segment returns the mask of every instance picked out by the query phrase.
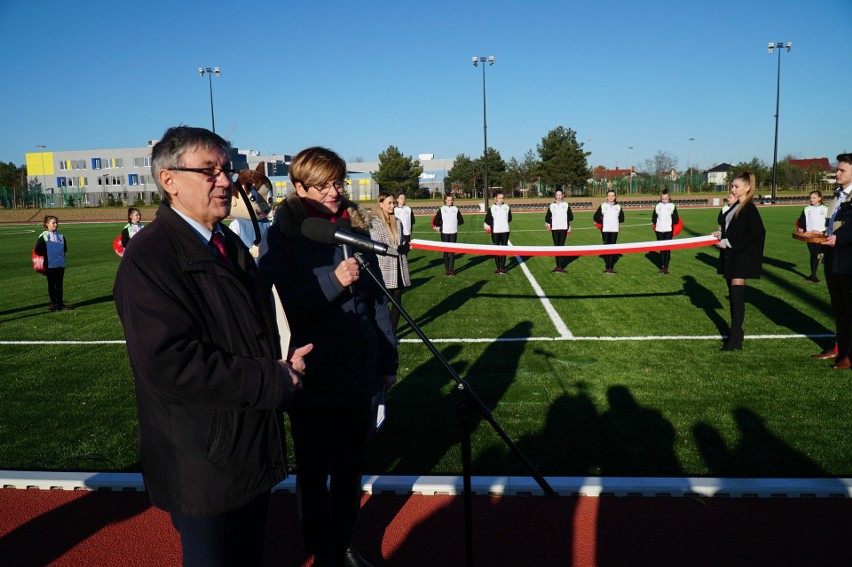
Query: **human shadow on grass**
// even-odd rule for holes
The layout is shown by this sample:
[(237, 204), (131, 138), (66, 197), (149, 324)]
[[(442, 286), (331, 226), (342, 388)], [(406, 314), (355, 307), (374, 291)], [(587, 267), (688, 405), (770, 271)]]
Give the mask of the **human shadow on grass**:
[[(93, 491), (44, 513), (13, 529), (0, 540), (0, 557), (4, 557), (3, 564), (9, 566), (47, 565), (59, 559), (69, 551), (96, 533), (112, 524), (123, 521), (143, 513), (152, 506), (146, 492), (123, 492), (119, 495), (107, 492)], [(121, 505), (116, 505), (116, 500), (121, 500)], [(138, 470), (138, 464), (130, 468)]]
[(726, 334), (729, 328), (728, 322), (717, 312), (724, 307), (715, 294), (709, 289), (700, 284), (693, 276), (683, 276), (684, 283), (683, 288), (684, 293), (688, 296), (693, 306), (699, 309), (703, 310), (708, 319), (714, 324), (721, 335)]
[(718, 430), (706, 423), (698, 423), (692, 428), (697, 446), (707, 467), (713, 475), (732, 477), (798, 477), (809, 478), (826, 476), (825, 471), (812, 460), (793, 448), (769, 430), (761, 417), (750, 409), (741, 407), (733, 410), (733, 416), (740, 433), (739, 439), (733, 447), (729, 447)]
[[(788, 329), (794, 333), (806, 335), (832, 333), (823, 324), (799, 310), (791, 306), (783, 300), (773, 296), (753, 286), (746, 286), (745, 295), (746, 303), (752, 305), (763, 313), (767, 318), (780, 327)], [(821, 339), (814, 338), (813, 343), (821, 345)], [(748, 319), (745, 324), (748, 325)]]
[(415, 274), (423, 271), (427, 271), (438, 267), (443, 265), (443, 261), (440, 257), (438, 258), (434, 258), (430, 260), (423, 265), (412, 270), (412, 269), (409, 270), (409, 274)]
[[(827, 292), (825, 287), (815, 286), (809, 284), (803, 287), (802, 284), (796, 284), (786, 279), (780, 277), (771, 271), (763, 270), (760, 279), (769, 281), (790, 293), (798, 297), (812, 307), (814, 311), (821, 312), (829, 316), (833, 314), (830, 303), (827, 299)], [(714, 268), (718, 267), (719, 259), (706, 253), (697, 253), (695, 259), (704, 263)], [(772, 265), (773, 259), (764, 257), (764, 262)]]
[[(458, 390), (453, 379), (440, 363), (431, 359), (400, 380), (388, 394), (388, 420), (371, 444), (366, 471), (386, 474), (423, 474), (427, 471), (433, 471), (448, 451), (457, 446), (460, 440), (458, 412), (458, 404), (467, 399), (467, 395)], [(520, 359), (527, 345), (525, 341), (504, 341), (491, 343), (477, 360), (464, 371), (465, 363), (457, 363), (452, 366), (488, 410), (493, 412), (515, 379)], [(532, 322), (524, 321), (505, 332), (501, 338), (529, 337)], [(453, 345), (441, 351), (449, 362), (462, 351), (460, 346)], [(482, 418), (472, 404), (471, 431), (475, 430)]]
[[(676, 476), (684, 474), (674, 451), (675, 431), (670, 422), (657, 410), (641, 406), (626, 386), (619, 385), (610, 387), (607, 392), (609, 408), (600, 414), (588, 391), (588, 385), (582, 380), (565, 389), (549, 406), (544, 427), (537, 433), (522, 437), (517, 444), (543, 475), (556, 476)], [(505, 471), (508, 467), (512, 474), (525, 475), (526, 471), (513, 462), (504, 462), (500, 470)], [(483, 459), (496, 459), (501, 452), (495, 445), (483, 454)]]
[[(487, 282), (483, 279), (451, 294), (414, 321), (422, 328), (443, 316), (451, 316), (451, 313), (464, 305), (468, 300), (473, 299)], [(399, 337), (401, 338), (407, 335), (413, 334), (413, 330), (407, 325), (405, 331), (400, 330)], [(403, 317), (399, 323), (405, 322)]]
[(626, 386), (616, 385), (607, 390), (609, 409), (602, 414), (600, 420), (600, 428), (604, 443), (602, 447), (601, 470), (603, 475), (612, 476), (679, 476), (684, 473), (674, 452), (675, 430), (671, 423), (657, 410), (641, 406)]
[[(400, 381), (389, 393), (387, 399), (388, 417), (382, 431), (376, 435), (368, 448), (365, 470), (368, 474), (417, 475), (435, 471), (449, 451), (459, 451), (461, 439), (458, 408), (460, 403), (468, 400), (468, 395), (455, 388), (456, 383), (443, 366), (434, 359), (430, 359)], [(474, 393), (489, 412), (493, 412), (516, 377), (520, 358), (526, 345), (523, 341), (492, 342), (477, 360), (464, 372), (464, 364), (453, 364), (453, 368), (468, 385), (467, 391)], [(473, 434), (479, 427), (491, 427), (483, 419), (473, 403), (468, 427)], [(532, 326), (531, 322), (522, 322), (505, 333), (505, 337), (529, 336)], [(381, 557), (381, 538), (374, 538), (363, 551), (369, 557)], [(461, 352), (461, 346), (453, 345), (442, 350), (442, 354), (449, 362)], [(395, 510), (380, 512), (387, 526), (405, 503), (403, 498)], [(364, 515), (374, 514), (369, 499), (364, 507)], [(436, 471), (446, 474), (460, 474), (462, 470)], [(482, 473), (474, 469), (475, 474)]]

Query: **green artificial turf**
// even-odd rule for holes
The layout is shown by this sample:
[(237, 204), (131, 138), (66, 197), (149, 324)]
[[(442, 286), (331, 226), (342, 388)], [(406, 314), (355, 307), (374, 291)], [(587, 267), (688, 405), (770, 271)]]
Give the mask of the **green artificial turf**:
[[(763, 278), (748, 282), (744, 351), (719, 352), (729, 319), (725, 282), (716, 272), (716, 247), (673, 251), (669, 275), (657, 274), (656, 253), (623, 255), (616, 264), (617, 276), (603, 275), (603, 260), (592, 256), (573, 259), (563, 274), (552, 273), (552, 257), (525, 258), (526, 266), (576, 340), (562, 340), (515, 258), (509, 258), (507, 276), (497, 276), (491, 258), (465, 254), (456, 260), (457, 277), (445, 277), (441, 254), (414, 250), (410, 255), (413, 287), (402, 296), (404, 306), (533, 463), (546, 475), (598, 475), (851, 476), (852, 372), (831, 370), (827, 362), (808, 357), (832, 342), (833, 322), (825, 285), (806, 282), (808, 258), (805, 245), (791, 238), (797, 207), (761, 207), (768, 233)], [(123, 223), (59, 225), (70, 245), (64, 295), (75, 311), (49, 314), (45, 279), (31, 270), (29, 255), (41, 226), (0, 226), (0, 267), (3, 277), (0, 311), (0, 418), (0, 467), (9, 469), (84, 470), (136, 470), (134, 385), (123, 344), (95, 341), (122, 341), (123, 333), (112, 302), (112, 283), (119, 260), (110, 247)], [(456, 406), (464, 395), (402, 320), (399, 382), (388, 394), (388, 420), (368, 448), (367, 472), (387, 474), (458, 474), (461, 470)], [(523, 475), (528, 474), (486, 422), (473, 417), (474, 473)], [(542, 213), (514, 214), (511, 240), (514, 245), (551, 245)], [(619, 242), (654, 240), (649, 211), (628, 209)], [(685, 237), (706, 234), (715, 229), (717, 209), (681, 209)], [(567, 245), (601, 243), (589, 212), (578, 210)], [(459, 237), (460, 242), (491, 243), (482, 229), (482, 215), (468, 215)], [(418, 217), (413, 238), (438, 240), (426, 217)], [(85, 344), (50, 344), (45, 341), (89, 341)]]

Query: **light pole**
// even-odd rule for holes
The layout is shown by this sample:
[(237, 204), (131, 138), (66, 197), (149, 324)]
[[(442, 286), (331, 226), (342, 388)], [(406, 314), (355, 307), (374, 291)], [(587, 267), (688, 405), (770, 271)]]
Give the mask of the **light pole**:
[(44, 151), (47, 147), (44, 145), (37, 145), (36, 148), (40, 150), (41, 157), (42, 173), (42, 191), (43, 197), (46, 201), (46, 175), (44, 159)]
[(633, 173), (632, 156), (632, 152), (634, 148), (632, 145), (628, 147), (630, 153), (629, 156), (629, 193), (633, 193)]
[(771, 55), (777, 49), (778, 53), (777, 64), (777, 83), (776, 102), (775, 125), (775, 136), (773, 161), (772, 178), (771, 201), (774, 205), (776, 198), (776, 180), (777, 164), (778, 142), (779, 117), (780, 101), (780, 80), (781, 58), (782, 47), (787, 49), (788, 53), (792, 47), (792, 42), (769, 42), (768, 47), (768, 51)]
[(474, 56), (471, 61), (475, 67), (482, 63), (483, 93), (483, 124), (484, 146), (484, 192), (485, 208), (487, 213), (489, 200), (488, 189), (488, 172), (487, 143), (487, 125), (486, 102), (486, 62), (490, 65), (494, 64), (495, 56), (490, 56), (486, 57), (482, 56), (478, 57)]
[(687, 191), (690, 191), (692, 183), (693, 172), (690, 168), (691, 152), (692, 144), (695, 140), (695, 138), (689, 138), (688, 154), (687, 165), (687, 170), (689, 173), (689, 177), (687, 181)]
[(203, 77), (206, 73), (208, 77), (210, 98), (211, 122), (212, 130), (215, 134), (215, 122), (213, 106), (212, 79), (213, 73), (217, 77), (221, 77), (220, 68), (215, 66), (214, 68), (208, 67), (199, 67), (199, 74)]

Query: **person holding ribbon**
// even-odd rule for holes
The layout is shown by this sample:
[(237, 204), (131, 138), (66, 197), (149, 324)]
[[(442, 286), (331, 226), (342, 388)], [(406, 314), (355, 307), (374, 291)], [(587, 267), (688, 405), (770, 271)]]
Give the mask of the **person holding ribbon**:
[(737, 200), (725, 213), (721, 221), (721, 230), (713, 234), (719, 239), (716, 245), (720, 250), (720, 259), (717, 272), (725, 277), (729, 292), (731, 323), (728, 338), (721, 350), (725, 351), (742, 350), (744, 337), (743, 325), (745, 312), (745, 287), (747, 279), (759, 279), (761, 275), (765, 237), (765, 229), (760, 215), (753, 201), (756, 184), (754, 173), (744, 171), (733, 178), (731, 193)]
[[(437, 212), (433, 218), (432, 225), (434, 230), (440, 232), (442, 242), (448, 242), (453, 243), (457, 242), (458, 228), (465, 222), (458, 207), (453, 204), (453, 196), (448, 194), (444, 198), (444, 204)], [(445, 268), (445, 276), (456, 276), (454, 268), (455, 256), (453, 252), (444, 252), (443, 257)]]
[[(671, 202), (668, 190), (664, 189), (661, 193), (660, 202), (656, 204), (652, 214), (652, 224), (656, 237), (657, 241), (672, 239), (676, 228), (679, 222), (679, 217), (676, 205)], [(669, 274), (668, 268), (671, 256), (671, 250), (660, 250), (660, 257), (661, 265), (658, 273), (663, 274)]]
[(403, 229), (399, 244), (405, 244), (411, 241), (412, 230), (415, 223), (415, 219), (411, 207), (406, 205), (406, 195), (400, 192), (397, 196), (397, 206), (394, 208), (393, 213), (394, 217), (402, 224)]
[[(396, 216), (396, 212), (401, 209), (394, 207), (394, 198), (389, 192), (381, 192), (378, 196), (378, 214), (372, 217), (370, 229), (371, 238), (376, 241), (396, 247), (403, 243), (404, 235), (404, 225)], [(407, 254), (399, 254), (398, 256), (384, 255), (377, 257), (385, 286), (391, 293), (397, 301), (401, 302), (401, 297), (404, 289), (411, 286)], [(394, 333), (396, 335), (400, 313), (395, 306), (391, 305), (391, 321)]]
[[(497, 192), (494, 197), (495, 203), (490, 206), (484, 221), (484, 228), (491, 236), (493, 244), (497, 246), (508, 246), (510, 231), (510, 224), (512, 221), (512, 213), (509, 205), (505, 203), (504, 192)], [(495, 255), (496, 274), (504, 275), (508, 273), (505, 267), (506, 263), (506, 255)]]
[[(571, 231), (570, 223), (573, 221), (573, 213), (571, 207), (564, 199), (564, 192), (560, 189), (554, 190), (554, 202), (550, 204), (545, 216), (545, 225), (547, 229), (551, 234), (554, 246), (564, 246), (567, 236)], [(557, 255), (555, 258), (555, 267), (552, 271), (558, 273), (563, 273), (568, 260), (566, 256)]]
[[(617, 202), (616, 192), (613, 189), (606, 192), (606, 200), (598, 208), (593, 216), (594, 223), (601, 231), (602, 238), (605, 245), (613, 245), (617, 243), (620, 224), (624, 222), (625, 218), (623, 209)], [(617, 254), (604, 254), (605, 268), (604, 273), (609, 274), (616, 274), (614, 267), (617, 258)]]
[[(847, 369), (851, 367), (852, 339), (852, 202), (849, 197), (852, 192), (852, 154), (844, 153), (837, 156), (836, 181), (839, 186), (829, 207), (830, 214), (827, 225), (827, 233), (828, 237), (824, 243), (824, 273), (835, 317), (836, 333), (836, 361), (831, 368), (838, 369)], [(834, 353), (832, 348), (812, 357), (822, 359), (830, 359)]]

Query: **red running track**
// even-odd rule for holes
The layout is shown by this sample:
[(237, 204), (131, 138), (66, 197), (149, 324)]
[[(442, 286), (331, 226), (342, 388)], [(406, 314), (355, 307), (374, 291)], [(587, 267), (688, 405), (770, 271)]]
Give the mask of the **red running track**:
[[(852, 565), (852, 500), (847, 498), (724, 498), (583, 496), (559, 497), (502, 497), (474, 496), (474, 559), (477, 566), (539, 566), (686, 565), (690, 566), (751, 565)], [(7, 566), (80, 565), (165, 566), (180, 565), (180, 547), (167, 513), (151, 507), (144, 492), (0, 489), (0, 564)], [(379, 565), (407, 567), (432, 566), (453, 567), (465, 564), (462, 499), (455, 496), (364, 495), (358, 544), (363, 556)], [(294, 495), (281, 492), (273, 494), (264, 565), (309, 566), (299, 544)]]

